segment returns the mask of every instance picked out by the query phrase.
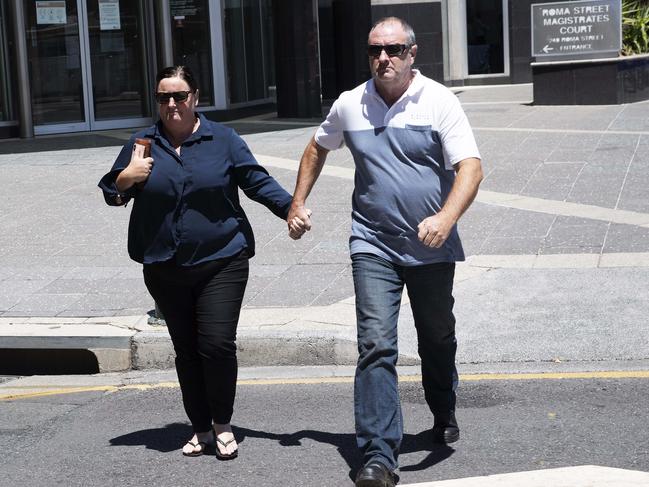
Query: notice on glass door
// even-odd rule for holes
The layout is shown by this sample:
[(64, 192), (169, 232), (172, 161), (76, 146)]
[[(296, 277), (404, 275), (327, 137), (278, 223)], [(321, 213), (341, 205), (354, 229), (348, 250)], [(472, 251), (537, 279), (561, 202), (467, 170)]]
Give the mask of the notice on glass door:
[(99, 0), (99, 8), (100, 30), (117, 30), (121, 29), (121, 24), (119, 4), (119, 0)]
[(36, 16), (37, 24), (41, 25), (56, 24), (67, 24), (66, 9), (66, 4), (65, 0), (61, 0), (59, 1), (36, 1)]
[(186, 18), (188, 16), (193, 16), (197, 15), (199, 8), (196, 4), (196, 0), (170, 0), (170, 5), (171, 15), (173, 19), (181, 20)]

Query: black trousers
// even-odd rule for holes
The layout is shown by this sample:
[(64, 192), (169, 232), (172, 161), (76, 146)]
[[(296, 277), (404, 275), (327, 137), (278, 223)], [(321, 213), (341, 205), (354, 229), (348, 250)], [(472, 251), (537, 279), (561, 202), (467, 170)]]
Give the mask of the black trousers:
[(237, 375), (236, 332), (242, 302), (249, 274), (248, 256), (245, 251), (233, 258), (214, 261), (189, 267), (178, 266), (174, 261), (144, 265), (143, 269), (145, 284), (164, 316), (176, 354), (175, 362), (185, 410), (195, 432), (205, 432), (211, 429), (212, 423), (225, 424), (230, 423), (235, 396)]

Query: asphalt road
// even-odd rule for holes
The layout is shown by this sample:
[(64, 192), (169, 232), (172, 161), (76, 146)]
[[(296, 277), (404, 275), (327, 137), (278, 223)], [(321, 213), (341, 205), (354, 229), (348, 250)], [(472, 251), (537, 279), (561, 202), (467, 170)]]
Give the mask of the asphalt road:
[[(179, 389), (169, 384), (151, 388), (49, 395), (0, 402), (0, 486), (31, 485), (168, 486), (183, 485), (320, 487), (349, 485), (360, 463), (353, 434), (352, 382), (346, 379), (318, 379), (296, 383), (251, 381), (239, 385), (233, 423), (240, 446), (240, 458), (223, 463), (212, 456), (185, 459), (178, 450), (191, 433), (182, 410)], [(401, 484), (578, 465), (595, 465), (647, 471), (649, 467), (649, 430), (646, 426), (649, 378), (602, 379), (595, 376), (583, 379), (465, 380), (461, 385), (457, 410), (463, 438), (451, 447), (431, 445), (428, 434), (431, 419), (418, 382), (403, 380), (400, 386), (406, 431), (401, 458)]]

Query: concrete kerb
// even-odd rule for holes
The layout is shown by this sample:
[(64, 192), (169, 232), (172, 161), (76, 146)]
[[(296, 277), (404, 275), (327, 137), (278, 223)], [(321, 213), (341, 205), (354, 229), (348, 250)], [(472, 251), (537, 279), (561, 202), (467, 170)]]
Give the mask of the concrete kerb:
[[(272, 366), (328, 366), (355, 365), (357, 356), (354, 297), (325, 306), (244, 308), (241, 313), (238, 334), (239, 363), (243, 367)], [(88, 350), (95, 355), (100, 372), (135, 370), (166, 369), (174, 366), (174, 351), (166, 328), (148, 325), (149, 315), (91, 318), (39, 317), (0, 317), (0, 349), (59, 349)], [(467, 262), (457, 266), (456, 284), (466, 280), (476, 279), (490, 270), (500, 268), (541, 269), (558, 267), (565, 268), (594, 268), (611, 265), (591, 255), (572, 255), (569, 264), (558, 256), (482, 256), (470, 257)], [(623, 254), (626, 258), (613, 266), (647, 266), (649, 261), (638, 261), (638, 254)], [(418, 364), (419, 360), (411, 347), (410, 355), (401, 354), (399, 361), (402, 365)], [(402, 306), (408, 306), (407, 293), (404, 293)], [(481, 364), (480, 369), (489, 364)]]
[[(174, 366), (175, 354), (166, 327), (147, 325), (148, 315), (107, 318), (0, 318), (0, 329), (1, 349), (60, 349), (87, 350), (95, 355), (100, 373), (130, 370), (168, 369)], [(300, 311), (285, 308), (266, 310), (244, 310), (238, 332), (238, 362), (243, 367), (272, 366), (355, 365), (357, 357), (357, 347), (354, 335), (355, 327), (340, 323), (320, 323), (303, 318), (296, 321), (292, 315)], [(400, 363), (404, 365), (418, 364), (418, 357), (400, 356)], [(277, 319), (281, 312), (286, 316), (282, 321)], [(261, 314), (268, 314), (266, 322), (261, 319)], [(311, 310), (316, 317), (319, 310)]]

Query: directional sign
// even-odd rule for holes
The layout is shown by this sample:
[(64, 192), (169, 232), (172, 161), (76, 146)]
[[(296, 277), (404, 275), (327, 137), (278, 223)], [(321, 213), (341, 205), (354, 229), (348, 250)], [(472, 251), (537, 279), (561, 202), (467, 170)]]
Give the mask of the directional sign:
[(557, 2), (531, 5), (532, 29), (532, 56), (539, 58), (557, 57), (563, 59), (570, 58), (574, 59), (616, 56), (621, 48), (621, 0), (585, 0), (587, 1)]

